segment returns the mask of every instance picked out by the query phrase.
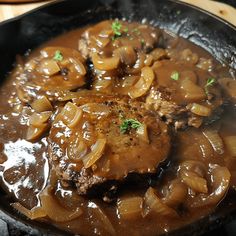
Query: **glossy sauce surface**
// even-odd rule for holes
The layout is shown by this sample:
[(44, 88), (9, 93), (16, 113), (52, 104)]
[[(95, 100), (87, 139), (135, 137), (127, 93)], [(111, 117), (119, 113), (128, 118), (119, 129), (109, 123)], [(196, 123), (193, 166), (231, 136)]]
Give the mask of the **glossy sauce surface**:
[[(21, 204), (14, 207), (23, 213), (25, 208), (31, 211), (36, 220), (53, 224), (62, 229), (76, 234), (89, 235), (157, 235), (180, 228), (213, 212), (224, 198), (228, 191), (232, 191), (236, 184), (236, 136), (235, 81), (228, 72), (228, 68), (217, 62), (204, 50), (183, 39), (147, 25), (117, 21), (106, 21), (96, 25), (72, 31), (50, 41), (20, 60), (15, 70), (0, 88), (0, 166), (2, 187)], [(114, 32), (115, 22), (121, 35)], [(125, 121), (128, 122), (123, 133), (121, 128)], [(207, 87), (211, 78), (215, 81)]]

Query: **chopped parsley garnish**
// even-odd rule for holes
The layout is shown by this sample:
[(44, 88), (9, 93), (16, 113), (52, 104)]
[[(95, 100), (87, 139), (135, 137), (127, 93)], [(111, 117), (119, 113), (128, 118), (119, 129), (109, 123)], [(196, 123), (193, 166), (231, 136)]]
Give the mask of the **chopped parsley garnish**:
[(141, 44), (144, 45), (145, 44), (145, 40), (143, 39), (141, 39)]
[(206, 85), (206, 87), (211, 86), (216, 82), (215, 78), (211, 78), (213, 77), (209, 78), (208, 79)]
[(209, 93), (208, 88), (214, 85), (216, 81), (216, 79), (212, 77), (210, 77), (210, 79), (209, 77), (205, 86), (205, 91), (207, 95)]
[(131, 129), (137, 129), (141, 127), (142, 126), (142, 122), (141, 124), (138, 120), (132, 119), (125, 119), (120, 126), (120, 130), (122, 134), (126, 133)]
[(121, 31), (122, 25), (118, 20), (116, 20), (112, 23), (112, 27), (111, 25), (114, 35), (112, 39), (113, 39), (113, 40), (121, 36), (122, 35)]
[(179, 73), (175, 71), (175, 73), (174, 71), (171, 75), (171, 79), (177, 81), (179, 80)]
[(57, 61), (62, 61), (63, 60), (63, 56), (61, 52), (58, 50), (57, 50), (54, 55), (53, 59)]

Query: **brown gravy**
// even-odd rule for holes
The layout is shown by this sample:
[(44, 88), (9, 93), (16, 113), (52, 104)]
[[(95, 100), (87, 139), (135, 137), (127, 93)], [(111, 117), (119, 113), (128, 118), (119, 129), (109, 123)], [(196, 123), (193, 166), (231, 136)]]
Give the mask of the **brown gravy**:
[[(24, 77), (20, 77), (24, 64), (37, 57), (45, 47), (68, 48), (78, 51), (78, 41), (89, 27), (69, 32), (46, 43), (30, 54), (29, 58), (23, 58), (16, 69), (0, 88), (0, 153), (1, 186), (25, 208), (31, 209), (40, 205), (40, 194), (47, 188), (45, 204), (50, 208), (51, 214), (45, 212), (36, 220), (49, 222), (57, 227), (75, 234), (88, 235), (156, 235), (172, 231), (191, 223), (215, 211), (229, 190), (235, 189), (236, 183), (236, 135), (235, 84), (228, 88), (228, 81), (218, 82), (224, 78), (230, 78), (227, 67), (222, 66), (204, 50), (181, 38), (171, 36), (165, 32), (157, 32), (160, 46), (155, 43), (146, 50), (140, 49), (135, 37), (139, 40), (143, 33), (146, 42), (152, 42), (147, 33), (156, 34), (156, 29), (142, 29), (138, 23), (121, 22), (122, 27), (125, 26), (125, 33), (132, 31), (131, 36), (119, 36), (111, 42), (119, 44), (117, 48), (127, 45), (125, 40), (130, 40), (132, 46), (138, 54), (139, 60), (158, 48), (165, 50), (163, 55), (155, 59), (152, 53), (152, 62), (145, 66), (153, 69), (155, 78), (148, 90), (154, 91), (138, 97), (128, 92), (121, 89), (120, 79), (133, 76), (135, 80), (140, 77), (140, 72), (133, 72), (130, 68), (136, 69), (134, 64), (126, 67), (124, 61), (118, 72), (114, 69), (101, 73), (90, 64), (89, 76), (95, 78), (89, 88), (95, 95), (73, 95), (66, 90), (62, 97), (70, 96), (74, 98), (61, 101), (56, 99), (60, 96), (50, 90), (32, 94), (33, 99), (46, 95), (53, 106), (48, 128), (35, 139), (26, 141), (29, 130), (29, 119), (35, 112), (30, 102), (23, 102), (17, 90)], [(111, 169), (106, 172), (102, 167), (108, 165), (104, 156), (91, 166), (92, 172), (101, 177), (116, 180), (128, 174), (123, 170), (128, 167), (129, 172), (138, 172), (144, 174), (140, 180), (140, 185), (135, 182), (122, 183), (113, 199), (104, 202), (101, 196), (78, 194), (74, 184), (67, 184), (76, 180), (62, 177), (61, 170), (58, 176), (56, 168), (76, 168), (80, 170), (82, 164), (87, 165), (80, 160), (72, 165), (65, 160), (63, 166), (51, 157), (50, 145), (55, 144), (60, 145), (61, 140), (69, 139), (74, 128), (65, 127), (66, 122), (61, 126), (60, 113), (68, 100), (79, 106), (89, 103), (105, 104), (113, 115), (94, 124), (100, 124), (104, 132), (110, 133), (109, 142), (114, 137), (120, 137), (119, 127), (122, 123), (116, 110), (112, 110), (118, 104), (125, 112), (125, 118), (137, 117), (139, 123), (145, 124), (150, 116), (160, 122), (159, 128), (149, 125), (148, 142), (140, 141), (132, 124), (122, 137), (132, 139), (131, 144), (117, 143), (123, 145), (119, 155), (128, 159), (118, 166), (116, 156), (109, 154)], [(188, 106), (188, 110), (173, 117), (173, 112), (166, 114), (156, 108), (155, 92), (169, 104), (174, 102), (178, 110)], [(203, 91), (203, 97), (192, 96), (195, 91), (187, 93), (183, 88), (187, 77), (200, 92), (197, 95)], [(91, 48), (96, 48), (91, 38), (96, 36), (103, 29), (111, 26), (113, 21), (109, 21), (90, 31)], [(155, 135), (155, 131), (160, 136), (167, 128), (171, 139), (171, 150), (168, 151), (168, 138), (163, 136), (165, 140), (158, 148), (161, 152), (154, 150), (160, 144)], [(202, 116), (198, 114), (199, 110), (193, 104), (201, 105), (200, 109), (211, 109), (211, 115)], [(144, 156), (142, 168), (131, 163), (136, 162), (137, 152)], [(99, 132), (84, 144), (93, 146), (97, 139), (102, 140)], [(156, 168), (160, 161), (149, 157), (163, 155), (161, 160), (166, 159), (161, 170)], [(130, 206), (135, 205), (133, 211), (127, 213), (121, 208), (131, 199)], [(111, 54), (112, 47), (103, 55), (103, 49), (97, 48), (98, 54), (102, 57)], [(204, 91), (210, 78), (214, 79), (214, 85), (208, 87), (210, 91)], [(87, 91), (88, 88), (72, 88), (72, 93)], [(76, 54), (76, 58), (86, 67), (88, 63)], [(30, 71), (29, 76), (31, 82), (40, 77), (31, 77)], [(103, 88), (104, 81), (113, 81)], [(142, 205), (138, 211), (137, 203), (142, 201)], [(87, 119), (92, 122), (92, 111)], [(89, 129), (83, 132), (84, 137), (88, 135)], [(123, 103), (129, 104), (129, 108), (123, 108)], [(151, 170), (149, 164), (155, 166), (155, 171)], [(169, 95), (161, 90), (168, 88)], [(135, 145), (140, 146), (143, 150), (135, 149)], [(99, 89), (95, 85), (98, 80), (100, 85)], [(104, 128), (105, 124), (111, 122), (109, 127)], [(141, 108), (132, 101), (142, 104)], [(68, 215), (79, 214), (74, 218)], [(51, 137), (57, 136), (57, 142)], [(78, 80), (85, 80), (81, 75)], [(115, 96), (115, 103), (110, 96)], [(121, 139), (114, 138), (114, 143)], [(106, 150), (102, 153), (113, 153)], [(72, 144), (72, 140), (65, 149)], [(135, 31), (139, 33), (134, 37)], [(213, 98), (208, 96), (213, 93)], [(142, 178), (146, 178), (142, 184)], [(137, 81), (131, 87), (136, 85)]]

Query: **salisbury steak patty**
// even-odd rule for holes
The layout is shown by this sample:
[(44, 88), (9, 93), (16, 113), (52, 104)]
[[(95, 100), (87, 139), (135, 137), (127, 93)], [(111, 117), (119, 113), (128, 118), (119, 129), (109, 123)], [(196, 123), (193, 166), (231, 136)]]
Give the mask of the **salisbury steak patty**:
[(91, 89), (105, 93), (116, 93), (124, 95), (128, 95), (128, 91), (130, 91), (130, 87), (137, 82), (141, 74), (141, 69), (150, 61), (150, 57), (145, 55), (161, 42), (161, 30), (155, 28), (149, 25), (135, 23), (131, 23), (124, 21), (115, 20), (115, 21), (108, 20), (110, 21), (105, 21), (88, 28), (82, 35), (79, 41), (79, 50), (83, 56), (91, 62), (91, 71), (93, 75), (93, 81)]
[(123, 181), (129, 173), (136, 173), (140, 174), (151, 173), (155, 173), (159, 164), (166, 159), (170, 150), (170, 138), (168, 132), (167, 126), (154, 115), (150, 114), (147, 110), (143, 109), (141, 103), (132, 103), (121, 101), (111, 101), (113, 100), (99, 103), (88, 103), (78, 106), (70, 102), (66, 104), (62, 111), (56, 117), (51, 129), (49, 139), (49, 150), (52, 163), (56, 170), (58, 176), (64, 183), (73, 184), (76, 186), (79, 194), (85, 194), (93, 187), (99, 184), (105, 184), (110, 181)]
[[(203, 68), (200, 64), (200, 59), (190, 60), (189, 57), (195, 55), (189, 49), (180, 53), (178, 58), (174, 58), (171, 54), (169, 59), (159, 60), (152, 65), (152, 69), (155, 74), (155, 78), (146, 98), (146, 108), (156, 111), (168, 124), (173, 124), (176, 129), (192, 126), (199, 128), (204, 123), (211, 122), (218, 118), (222, 111), (223, 98), (222, 97), (221, 90), (218, 83), (218, 77), (208, 68)], [(191, 56), (187, 56), (183, 57), (182, 54), (187, 53)]]
[(79, 50), (86, 59), (93, 56), (93, 53), (97, 53), (106, 57), (112, 56), (112, 54), (117, 48), (122, 47), (131, 46), (135, 52), (145, 52), (149, 51), (155, 47), (159, 40), (161, 30), (155, 28), (149, 25), (142, 24), (136, 23), (131, 23), (124, 21), (116, 20), (112, 21), (108, 19), (107, 21), (103, 21), (89, 28), (83, 33), (82, 37), (79, 41)]
[(35, 57), (31, 58), (23, 65), (19, 65), (15, 72), (16, 80), (17, 95), (22, 102), (30, 104), (41, 96), (46, 96), (50, 101), (54, 101), (58, 99), (64, 92), (70, 91), (82, 87), (86, 84), (86, 80), (85, 76), (87, 72), (85, 61), (82, 57), (80, 53), (76, 50), (70, 48), (60, 47), (47, 47), (42, 49), (37, 53)]

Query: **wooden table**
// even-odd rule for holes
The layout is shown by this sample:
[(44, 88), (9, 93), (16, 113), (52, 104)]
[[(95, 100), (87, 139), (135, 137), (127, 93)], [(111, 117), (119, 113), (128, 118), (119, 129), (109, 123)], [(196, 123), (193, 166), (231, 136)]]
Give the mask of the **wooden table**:
[[(179, 0), (187, 3), (197, 6), (206, 10), (212, 13), (221, 17), (227, 21), (235, 25), (236, 27), (236, 9), (228, 5), (214, 1), (210, 0)], [(52, 1), (43, 1), (43, 2), (20, 4), (15, 5), (9, 4), (0, 4), (0, 21), (1, 21), (12, 18), (12, 17), (17, 16), (28, 11), (45, 4)]]
[(35, 3), (31, 3), (17, 4), (18, 5), (12, 4), (8, 4), (0, 3), (0, 22), (14, 17), (24, 13), (38, 7), (48, 3), (52, 1), (47, 0), (49, 1), (44, 1)]

